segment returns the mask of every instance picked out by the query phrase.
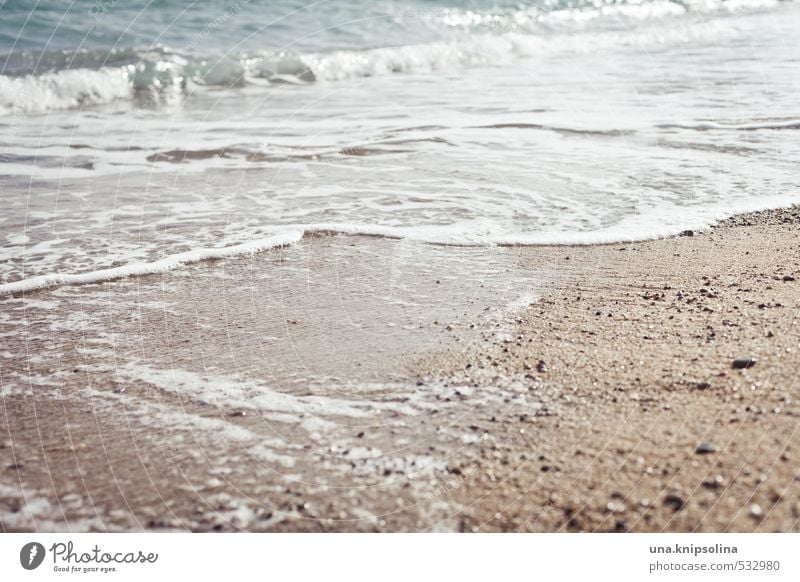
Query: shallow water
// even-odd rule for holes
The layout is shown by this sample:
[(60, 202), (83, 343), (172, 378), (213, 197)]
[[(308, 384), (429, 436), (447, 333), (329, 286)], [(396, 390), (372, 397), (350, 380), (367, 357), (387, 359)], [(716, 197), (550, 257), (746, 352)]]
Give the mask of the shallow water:
[(26, 2), (1, 3), (0, 56), (1, 205), (0, 293), (163, 270), (206, 257), (271, 247), (271, 241), (292, 244), (306, 233), (324, 231), (408, 239), (437, 244), (476, 245), (616, 242), (662, 236), (701, 227), (735, 212), (800, 202), (795, 169), (800, 156), (797, 107), (800, 9), (793, 1), (571, 3), (405, 2), (316, 2), (155, 2), (143, 11), (143, 3), (75, 2), (69, 9), (44, 1), (33, 14)]

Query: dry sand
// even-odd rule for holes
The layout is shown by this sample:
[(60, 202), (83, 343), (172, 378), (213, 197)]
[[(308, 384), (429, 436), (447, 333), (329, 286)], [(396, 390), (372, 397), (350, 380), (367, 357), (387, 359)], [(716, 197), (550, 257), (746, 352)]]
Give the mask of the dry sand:
[[(194, 267), (165, 275), (1, 299), (0, 527), (5, 531), (158, 530), (231, 531), (800, 531), (800, 408), (797, 404), (800, 331), (800, 211), (793, 209), (739, 217), (708, 231), (665, 240), (610, 246), (497, 249), (491, 252), (439, 249), (422, 262), (414, 249), (396, 241), (353, 242), (346, 237), (311, 238), (296, 248)], [(536, 290), (539, 299), (509, 318), (495, 303), (521, 280)], [(754, 357), (752, 368), (732, 369), (733, 359)], [(299, 297), (293, 277), (307, 280), (307, 292)], [(447, 272), (455, 256), (462, 272)]]
[[(489, 370), (500, 376), (528, 375), (531, 397), (555, 387), (555, 396), (543, 398), (541, 412), (495, 422), (476, 418), (477, 430), (492, 433), (492, 444), (458, 467), (462, 477), (454, 494), (466, 507), (462, 519), (467, 529), (543, 531), (798, 531), (800, 522), (800, 412), (799, 397), (800, 338), (800, 212), (796, 209), (737, 217), (708, 232), (639, 244), (539, 250), (530, 254), (531, 265), (542, 259), (538, 252), (553, 253), (571, 265), (571, 274), (528, 310), (513, 337), (498, 342), (487, 336), (491, 348), (466, 357), (462, 354), (432, 360), (434, 370), (464, 376), (463, 368)], [(755, 358), (751, 368), (732, 369), (734, 358)]]

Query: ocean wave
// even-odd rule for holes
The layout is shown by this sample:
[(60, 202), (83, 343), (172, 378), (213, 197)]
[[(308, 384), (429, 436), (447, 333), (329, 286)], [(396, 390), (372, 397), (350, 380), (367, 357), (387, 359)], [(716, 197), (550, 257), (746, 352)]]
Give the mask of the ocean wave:
[(299, 53), (265, 50), (236, 54), (196, 55), (163, 48), (66, 51), (47, 52), (37, 55), (30, 52), (7, 55), (0, 78), (0, 116), (101, 105), (139, 98), (141, 106), (152, 107), (178, 102), (183, 96), (206, 87), (233, 87), (344, 81), (349, 79), (405, 73), (447, 72), (474, 67), (510, 65), (522, 59), (563, 53), (595, 51), (607, 47), (629, 46), (638, 47), (693, 40), (721, 31), (726, 27), (709, 19), (679, 18), (686, 13), (708, 15), (769, 8), (779, 4), (778, 0), (695, 0), (683, 2), (656, 0), (648, 2), (617, 2), (547, 10), (529, 7), (503, 11), (471, 11), (444, 9), (405, 12), (396, 17), (409, 29), (415, 20), (436, 31), (443, 40), (383, 47)]
[(130, 98), (133, 91), (128, 68), (105, 68), (96, 71), (86, 69), (68, 70), (36, 76), (14, 77), (0, 76), (0, 115), (35, 113), (51, 110), (65, 109), (112, 102), (116, 100)]
[(449, 72), (472, 67), (509, 65), (521, 59), (565, 52), (586, 52), (603, 46), (638, 45), (686, 40), (707, 34), (713, 27), (686, 26), (658, 32), (642, 31), (597, 33), (589, 37), (535, 37), (511, 33), (500, 36), (485, 35), (461, 41), (443, 42), (355, 51), (339, 51), (301, 55), (252, 55), (235, 58), (192, 60), (170, 53), (144, 54), (138, 63), (96, 70), (78, 69), (19, 77), (0, 76), (0, 115), (26, 114), (107, 104), (138, 97), (148, 107), (174, 103), (184, 95), (208, 87), (236, 87), (271, 84), (304, 84), (312, 82), (335, 82), (350, 79), (405, 73)]

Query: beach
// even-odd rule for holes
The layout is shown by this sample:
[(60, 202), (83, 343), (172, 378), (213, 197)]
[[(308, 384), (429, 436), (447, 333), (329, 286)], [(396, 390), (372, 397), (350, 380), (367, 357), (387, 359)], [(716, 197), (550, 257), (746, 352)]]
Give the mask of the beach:
[(800, 531), (798, 405), (800, 264), (797, 113), (800, 7), (798, 0), (556, 0), (539, 4), (509, 0), (208, 0), (30, 2), (5, 0), (0, 9), (0, 532), (246, 531), (261, 532), (732, 532)]
[(307, 235), (298, 245), (106, 283), (55, 288), (0, 297), (2, 398), (0, 492), (0, 528), (4, 531), (742, 531), (798, 531), (800, 527), (798, 368), (800, 361), (800, 209), (794, 208), (739, 215), (709, 228), (658, 240), (601, 245), (445, 247), (392, 239), (341, 235)]

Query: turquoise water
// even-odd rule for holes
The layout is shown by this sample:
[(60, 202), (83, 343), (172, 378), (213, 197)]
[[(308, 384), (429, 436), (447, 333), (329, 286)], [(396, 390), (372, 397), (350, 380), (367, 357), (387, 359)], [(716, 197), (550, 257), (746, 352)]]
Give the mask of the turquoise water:
[(150, 1), (78, 0), (68, 3), (50, 0), (33, 3), (27, 0), (8, 0), (2, 3), (3, 18), (0, 27), (0, 44), (19, 50), (89, 50), (166, 47), (176, 50), (193, 47), (204, 52), (236, 50), (289, 49), (300, 51), (371, 48), (389, 43), (431, 38), (430, 34), (407, 18), (407, 11), (430, 11), (436, 4), (428, 2), (395, 2), (383, 0), (372, 2), (340, 1), (306, 2), (287, 0), (174, 0)]
[[(297, 52), (364, 49), (411, 44), (478, 33), (541, 33), (583, 26), (594, 14), (606, 17), (603, 26), (607, 28), (622, 27), (639, 19), (689, 12), (700, 14), (718, 10), (723, 3), (698, 0), (677, 2), (645, 1), (560, 0), (532, 2), (471, 0), (375, 0), (368, 2), (353, 0), (304, 1), (288, 0), (75, 0), (68, 3), (58, 0), (6, 0), (1, 3), (0, 46), (13, 47), (11, 51), (89, 50), (166, 47), (176, 50), (193, 46), (201, 52), (224, 51), (293, 50)], [(761, 7), (767, 3), (746, 3), (747, 7)], [(197, 43), (199, 34), (203, 45)]]
[(647, 239), (702, 227), (732, 213), (800, 202), (796, 172), (800, 155), (798, 95), (800, 91), (800, 6), (773, 0), (594, 2), (319, 1), (216, 0), (131, 2), (0, 1), (0, 225), (5, 239), (0, 247), (0, 283), (60, 274), (88, 280), (108, 267), (135, 274), (180, 263), (179, 257), (229, 256), (239, 244), (245, 253), (320, 230), (458, 245), (589, 243)]
[[(513, 58), (558, 51), (562, 45), (580, 44), (584, 50), (601, 49), (610, 44), (624, 45), (639, 31), (651, 40), (670, 37), (673, 29), (714, 16), (739, 16), (767, 11), (781, 5), (775, 0), (548, 0), (543, 2), (392, 0), (361, 2), (354, 0), (319, 0), (313, 3), (296, 0), (75, 0), (67, 4), (56, 0), (6, 0), (0, 3), (0, 72), (7, 77), (47, 74), (67, 70), (111, 70), (129, 66), (127, 77), (135, 89), (193, 82), (215, 85), (240, 84), (287, 75), (299, 80), (332, 79), (429, 69), (452, 70), (460, 66), (505, 64)], [(13, 107), (23, 99), (4, 87), (0, 93), (0, 106)], [(89, 99), (102, 102), (102, 86)], [(369, 54), (370, 49), (385, 49), (379, 56)], [(450, 50), (436, 50), (436, 44), (446, 44)], [(326, 56), (330, 57), (324, 68), (317, 63)], [(25, 109), (36, 110), (36, 104), (26, 104)], [(55, 101), (40, 109), (58, 106)]]

